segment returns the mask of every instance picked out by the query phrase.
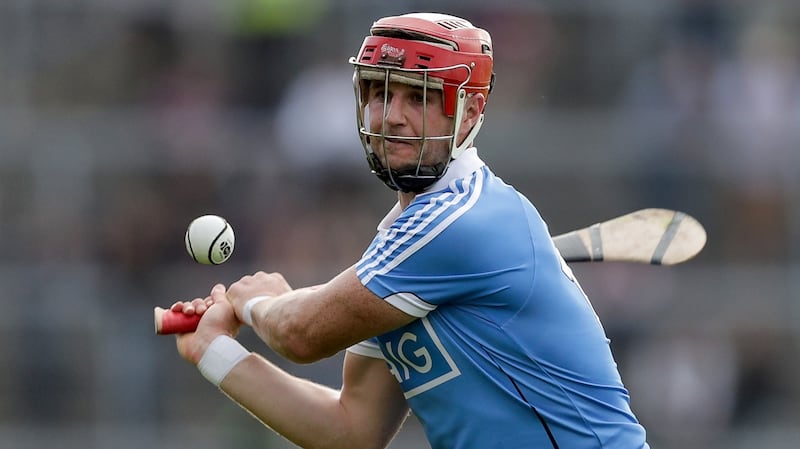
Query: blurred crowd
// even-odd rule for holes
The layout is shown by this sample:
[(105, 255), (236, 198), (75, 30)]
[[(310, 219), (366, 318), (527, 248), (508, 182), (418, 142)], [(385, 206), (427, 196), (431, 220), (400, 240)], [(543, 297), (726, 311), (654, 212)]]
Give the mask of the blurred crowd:
[[(9, 448), (58, 447), (69, 448), (290, 447), (219, 394), (178, 357), (171, 339), (153, 335), (151, 307), (206, 294), (215, 282), (231, 282), (255, 270), (281, 271), (294, 286), (322, 282), (358, 259), (395, 196), (369, 173), (355, 130), (351, 67), (347, 64), (374, 19), (415, 10), (441, 10), (465, 17), (494, 34), (497, 83), (477, 147), (497, 173), (531, 197), (556, 234), (643, 207), (668, 207), (691, 213), (707, 226), (709, 244), (697, 259), (673, 268), (590, 263), (574, 267), (604, 323), (653, 448), (800, 448), (800, 303), (800, 3), (685, 0), (669, 2), (521, 2), (265, 0), (159, 2), (20, 0), (0, 3), (0, 228), (6, 251), (0, 261), (0, 368), (0, 446)], [(207, 213), (223, 215), (233, 224), (238, 241), (231, 261), (217, 268), (194, 265), (183, 250), (183, 231), (192, 218)], [(333, 386), (341, 380), (337, 358), (311, 366), (281, 365)], [(413, 418), (392, 448), (425, 448)]]

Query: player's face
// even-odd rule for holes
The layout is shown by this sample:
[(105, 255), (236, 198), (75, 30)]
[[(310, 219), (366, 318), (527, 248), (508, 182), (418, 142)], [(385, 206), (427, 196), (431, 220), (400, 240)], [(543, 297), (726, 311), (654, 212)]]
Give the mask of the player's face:
[[(443, 113), (443, 99), (441, 90), (423, 88), (400, 83), (390, 83), (387, 90), (384, 81), (372, 81), (368, 86), (366, 107), (368, 120), (366, 124), (371, 132), (391, 136), (386, 138), (370, 138), (370, 144), (373, 152), (393, 169), (411, 168), (417, 166), (422, 152), (422, 165), (433, 165), (439, 162), (446, 162), (450, 156), (450, 139), (430, 139), (430, 137), (451, 135), (453, 130), (453, 119)], [(402, 139), (402, 137), (423, 137), (423, 123), (426, 140)]]

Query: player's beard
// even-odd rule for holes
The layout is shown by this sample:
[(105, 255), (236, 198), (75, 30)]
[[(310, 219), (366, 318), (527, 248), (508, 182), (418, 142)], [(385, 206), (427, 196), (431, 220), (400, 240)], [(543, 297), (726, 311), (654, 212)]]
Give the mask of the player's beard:
[(433, 149), (429, 148), (430, 141), (423, 146), (418, 144), (412, 145), (400, 145), (400, 149), (395, 143), (387, 142), (387, 147), (379, 149), (376, 155), (380, 165), (398, 175), (403, 173), (407, 176), (415, 176), (431, 172), (425, 168), (446, 163), (446, 159), (435, 157), (431, 154)]
[[(428, 138), (423, 140), (415, 137), (408, 140), (400, 138), (372, 138), (370, 143), (372, 150), (385, 168), (396, 170), (413, 170), (420, 166), (433, 166), (439, 164), (446, 164), (450, 158), (450, 139), (442, 139)], [(390, 136), (397, 136), (390, 131), (386, 134)]]

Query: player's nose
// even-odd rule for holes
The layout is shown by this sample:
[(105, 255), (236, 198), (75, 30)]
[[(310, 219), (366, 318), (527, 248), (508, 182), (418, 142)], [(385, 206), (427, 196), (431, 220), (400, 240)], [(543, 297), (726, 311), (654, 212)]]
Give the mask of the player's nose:
[(405, 103), (400, 95), (393, 95), (387, 99), (387, 100), (384, 116), (385, 123), (391, 127), (404, 125), (407, 120)]

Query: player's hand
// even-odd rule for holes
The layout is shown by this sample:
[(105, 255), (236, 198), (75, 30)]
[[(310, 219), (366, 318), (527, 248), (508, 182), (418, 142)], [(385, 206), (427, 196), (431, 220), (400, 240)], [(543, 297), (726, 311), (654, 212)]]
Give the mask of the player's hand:
[(169, 310), (178, 313), (183, 313), (186, 315), (202, 315), (214, 302), (210, 294), (205, 298), (196, 298), (190, 301), (179, 301), (170, 306)]
[(232, 304), (236, 314), (240, 321), (245, 322), (243, 318), (243, 310), (246, 303), (251, 299), (258, 296), (277, 296), (292, 291), (291, 287), (280, 273), (267, 273), (260, 271), (250, 275), (244, 276), (238, 281), (230, 285), (226, 294), (228, 301)]
[(176, 335), (176, 342), (179, 354), (185, 359), (193, 364), (197, 364), (207, 348), (214, 338), (220, 335), (227, 335), (234, 337), (238, 334), (240, 323), (234, 313), (232, 305), (226, 300), (214, 301), (215, 296), (224, 298), (225, 292), (225, 286), (219, 283), (211, 290), (211, 295), (205, 298), (196, 298), (192, 301), (180, 302), (173, 304), (170, 310), (174, 312), (180, 312), (191, 315), (199, 313), (202, 317), (195, 331), (188, 333)]

